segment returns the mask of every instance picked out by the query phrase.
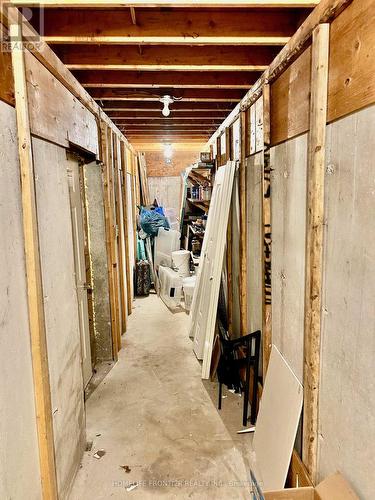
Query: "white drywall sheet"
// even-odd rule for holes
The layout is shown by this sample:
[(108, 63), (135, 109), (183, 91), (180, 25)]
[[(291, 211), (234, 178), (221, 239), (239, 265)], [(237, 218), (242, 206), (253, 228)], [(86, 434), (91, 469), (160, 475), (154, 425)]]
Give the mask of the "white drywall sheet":
[(26, 286), (23, 230), (16, 119), (14, 108), (0, 101), (0, 279), (2, 291), (0, 298), (0, 433), (1, 440), (0, 455), (0, 499), (22, 499), (39, 500), (41, 496), (39, 461), (34, 398)]
[(83, 453), (85, 444), (85, 431), (80, 336), (77, 294), (76, 289), (71, 217), (67, 169), (71, 165), (66, 156), (65, 149), (39, 139), (34, 138), (32, 142), (36, 179), (36, 187), (38, 222), (47, 338), (51, 391), (58, 489), (60, 498), (66, 498)]
[(291, 369), (276, 347), (272, 346), (269, 364), (259, 409), (253, 441), (254, 459), (254, 467), (258, 482), (263, 491), (276, 490), (284, 488), (300, 417), (303, 401), (303, 388)]
[(190, 317), (190, 330), (189, 335), (194, 338), (194, 351), (200, 360), (203, 356), (202, 378), (209, 378), (213, 338), (216, 318), (217, 306), (228, 222), (229, 209), (231, 201), (235, 166), (235, 162), (229, 162), (224, 166), (219, 168), (216, 174), (211, 203), (208, 215), (207, 225), (203, 242), (196, 286), (194, 292), (192, 307)]

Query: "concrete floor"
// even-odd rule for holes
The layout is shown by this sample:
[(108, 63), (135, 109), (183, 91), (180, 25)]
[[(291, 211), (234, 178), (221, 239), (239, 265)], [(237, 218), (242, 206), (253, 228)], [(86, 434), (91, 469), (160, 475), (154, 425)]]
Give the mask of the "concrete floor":
[[(74, 500), (120, 498), (127, 497), (136, 499), (165, 498), (237, 499), (250, 497), (249, 491), (246, 454), (249, 436), (237, 436), (236, 431), (241, 428), (241, 398), (228, 393), (223, 401), (223, 411), (219, 414), (216, 408), (216, 391), (214, 385), (206, 382), (202, 384), (200, 365), (193, 354), (191, 342), (187, 335), (188, 316), (184, 313), (172, 314), (155, 294), (145, 298), (136, 300), (118, 362), (87, 401), (87, 441), (93, 441), (92, 450), (85, 453), (82, 464), (74, 484), (70, 498)], [(95, 451), (105, 449), (105, 455), (99, 459), (94, 458)], [(131, 472), (126, 472), (121, 466), (128, 466)], [(134, 489), (127, 489), (138, 482)]]

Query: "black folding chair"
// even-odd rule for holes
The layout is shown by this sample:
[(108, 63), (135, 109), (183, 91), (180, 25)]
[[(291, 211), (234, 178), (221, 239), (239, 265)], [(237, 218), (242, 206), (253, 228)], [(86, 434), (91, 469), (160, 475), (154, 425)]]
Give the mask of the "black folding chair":
[[(250, 367), (253, 366), (253, 384), (250, 421), (255, 424), (257, 412), (257, 403), (259, 372), (259, 364), (261, 333), (259, 330), (235, 339), (230, 339), (228, 334), (221, 321), (218, 320), (221, 353), (217, 369), (217, 373), (219, 384), (219, 390), (218, 409), (221, 410), (222, 398), (222, 384), (227, 385), (229, 389), (233, 389), (237, 392), (244, 392), (243, 418), (243, 425), (246, 426), (248, 419), (248, 412), (250, 381)], [(245, 367), (246, 374), (244, 383), (241, 373)]]

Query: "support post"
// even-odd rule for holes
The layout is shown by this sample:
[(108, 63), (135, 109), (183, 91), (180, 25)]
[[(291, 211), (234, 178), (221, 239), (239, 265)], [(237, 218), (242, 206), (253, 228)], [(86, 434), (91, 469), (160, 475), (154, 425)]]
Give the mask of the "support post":
[(101, 134), (102, 168), (104, 199), (105, 229), (106, 227), (106, 242), (107, 258), (109, 285), (109, 293), (111, 317), (112, 351), (113, 358), (116, 362), (118, 358), (117, 337), (118, 324), (116, 310), (116, 290), (114, 278), (113, 260), (112, 237), (113, 220), (111, 207), (110, 182), (109, 168), (108, 127), (105, 122), (101, 121), (100, 124)]
[(263, 97), (263, 149), (262, 182), (262, 203), (263, 255), (262, 262), (263, 274), (262, 305), (262, 327), (263, 339), (262, 343), (263, 357), (263, 377), (265, 377), (267, 371), (270, 355), (272, 343), (272, 324), (271, 320), (272, 308), (271, 258), (272, 244), (271, 209), (271, 176), (270, 153), (270, 88), (269, 84), (265, 84), (262, 91)]
[(52, 415), (47, 345), (43, 298), (42, 274), (41, 270), (34, 172), (27, 92), (24, 55), (22, 43), (22, 27), (18, 24), (10, 24), (10, 34), (12, 45), (12, 61), (16, 107), (22, 204), (23, 231), (24, 237), (28, 309), (31, 349), (36, 419), (39, 453), (42, 495), (43, 499), (53, 500), (57, 498), (57, 488)]
[(314, 28), (312, 46), (310, 118), (307, 188), (307, 216), (306, 249), (305, 304), (304, 345), (304, 400), (303, 433), (303, 460), (313, 483), (315, 483), (317, 470), (318, 425), (321, 334), (321, 305), (322, 283), (323, 239), (324, 209), (325, 138), (326, 134), (328, 79), (329, 51), (329, 24), (322, 24)]
[(246, 163), (246, 155), (248, 134), (247, 119), (246, 111), (241, 111), (240, 117), (241, 137), (241, 154), (239, 170), (239, 185), (240, 233), (239, 251), (240, 257), (239, 293), (240, 305), (240, 334), (244, 336), (247, 332), (248, 325), (247, 312), (247, 207), (246, 192), (247, 186)]
[(126, 276), (127, 298), (127, 305), (128, 315), (132, 314), (132, 303), (131, 282), (132, 276), (130, 270), (129, 243), (129, 239), (128, 210), (129, 210), (128, 203), (127, 188), (128, 190), (127, 181), (127, 162), (125, 144), (123, 140), (120, 143), (121, 171), (122, 177), (122, 191), (123, 207), (124, 221), (123, 219), (125, 238), (125, 256)]

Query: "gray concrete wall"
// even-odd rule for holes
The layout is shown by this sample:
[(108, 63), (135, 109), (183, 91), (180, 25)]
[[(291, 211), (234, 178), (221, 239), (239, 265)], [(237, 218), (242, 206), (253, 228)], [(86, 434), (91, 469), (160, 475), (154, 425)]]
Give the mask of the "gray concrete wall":
[(303, 377), (304, 304), (305, 276), (306, 203), (307, 142), (307, 133), (283, 143), (271, 149), (271, 165), (272, 213), (272, 332), (273, 342), (289, 363), (298, 378), (302, 383)]
[(94, 162), (84, 167), (84, 172), (86, 187), (86, 199), (88, 219), (89, 247), (92, 268), (94, 329), (96, 349), (96, 361), (112, 360), (112, 347), (111, 324), (109, 293), (108, 268), (106, 245), (105, 222), (104, 211), (103, 188), (101, 167)]
[(0, 298), (0, 434), (1, 438), (0, 459), (0, 498), (20, 500), (26, 498), (32, 500), (39, 500), (41, 496), (38, 447), (36, 425), (27, 303), (20, 184), (15, 109), (1, 101), (0, 104), (0, 272), (1, 293)]
[(319, 474), (321, 478), (338, 469), (348, 478), (362, 499), (370, 500), (374, 498), (375, 486), (374, 466), (375, 462), (375, 317), (374, 313), (375, 283), (375, 107), (373, 106), (332, 123), (327, 128), (325, 242), (322, 341), (322, 364), (320, 398), (319, 457)]
[(79, 320), (76, 288), (70, 204), (67, 171), (68, 162), (65, 149), (42, 140), (34, 138), (32, 142), (36, 180), (36, 190), (45, 313), (50, 376), (56, 463), (59, 499), (67, 498), (74, 477), (79, 465), (85, 445), (85, 427)]

